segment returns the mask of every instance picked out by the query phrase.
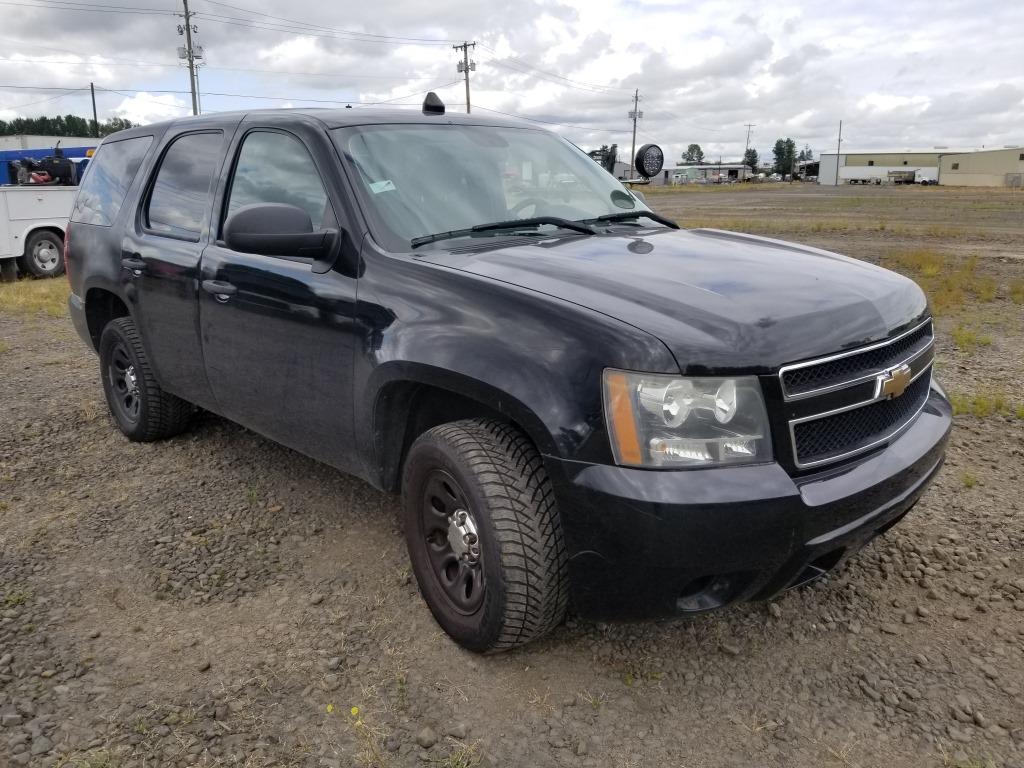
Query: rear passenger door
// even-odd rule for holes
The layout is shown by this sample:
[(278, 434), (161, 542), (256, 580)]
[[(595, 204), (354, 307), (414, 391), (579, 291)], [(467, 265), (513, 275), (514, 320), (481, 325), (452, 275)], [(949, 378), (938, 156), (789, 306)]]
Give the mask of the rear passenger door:
[(200, 258), (209, 235), (214, 190), (237, 119), (231, 124), (166, 134), (141, 197), (134, 220), (126, 226), (121, 252), (122, 275), (129, 283), (127, 294), (134, 303), (134, 316), (140, 327), (147, 353), (163, 389), (202, 406), (210, 407), (213, 401), (202, 361), (197, 300)]
[(262, 203), (286, 203), (308, 211), (314, 228), (344, 228), (337, 199), (333, 201), (324, 174), (338, 168), (334, 150), (321, 131), (307, 125), (246, 125), (232, 151), (232, 161), (218, 205), (220, 214), (215, 239), (203, 255), (200, 315), (206, 370), (220, 413), (271, 438), (342, 469), (352, 469), (352, 381), (356, 279), (333, 269), (321, 274), (314, 273), (312, 259), (244, 253), (229, 249), (222, 239), (223, 224), (231, 214), (243, 206)]

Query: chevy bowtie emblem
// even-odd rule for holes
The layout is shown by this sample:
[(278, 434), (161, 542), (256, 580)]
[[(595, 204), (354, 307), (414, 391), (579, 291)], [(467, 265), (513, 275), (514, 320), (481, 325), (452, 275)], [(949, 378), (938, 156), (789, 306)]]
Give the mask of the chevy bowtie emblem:
[(878, 380), (881, 388), (880, 395), (885, 398), (889, 399), (898, 397), (902, 395), (910, 383), (912, 378), (911, 368), (906, 364), (902, 364), (894, 368), (890, 369), (879, 375)]

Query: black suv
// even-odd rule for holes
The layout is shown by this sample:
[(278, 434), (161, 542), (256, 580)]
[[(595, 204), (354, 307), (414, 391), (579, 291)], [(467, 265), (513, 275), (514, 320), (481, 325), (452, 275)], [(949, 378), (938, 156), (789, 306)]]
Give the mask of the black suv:
[(951, 421), (951, 406), (932, 377), (933, 331), (926, 299), (915, 283), (878, 267), (814, 248), (723, 231), (677, 229), (570, 143), (547, 131), (474, 115), (446, 115), (428, 102), (423, 111), (297, 110), (218, 114), (131, 129), (105, 138), (82, 183), (65, 250), (73, 324), (99, 356), (104, 392), (118, 427), (133, 441), (159, 440), (182, 431), (199, 406), (389, 491), (400, 491), (407, 547), (422, 594), (440, 625), (460, 644), (477, 651), (508, 649), (558, 626), (570, 604), (582, 616), (622, 618), (688, 614), (776, 594), (827, 572), (907, 513), (939, 470)]

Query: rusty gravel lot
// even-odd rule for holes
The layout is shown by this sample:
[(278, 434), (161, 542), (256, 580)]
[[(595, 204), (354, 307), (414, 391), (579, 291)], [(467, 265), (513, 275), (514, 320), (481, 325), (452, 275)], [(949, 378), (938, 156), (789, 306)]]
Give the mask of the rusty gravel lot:
[[(730, 227), (808, 242), (902, 269), (926, 286), (938, 311), (940, 375), (959, 410), (946, 469), (907, 520), (830, 578), (768, 604), (748, 605), (686, 621), (606, 626), (573, 619), (547, 639), (518, 652), (482, 658), (457, 649), (435, 626), (410, 577), (394, 499), (214, 416), (202, 416), (184, 436), (153, 445), (130, 444), (114, 428), (102, 400), (95, 357), (76, 338), (66, 317), (52, 317), (36, 306), (59, 314), (65, 283), (0, 285), (0, 765), (117, 768), (160, 766), (549, 766), (682, 767), (763, 766), (1024, 766), (1024, 218), (1024, 195), (993, 190), (768, 186), (651, 193), (652, 205), (688, 225)], [(38, 305), (22, 300), (26, 291), (43, 297)]]

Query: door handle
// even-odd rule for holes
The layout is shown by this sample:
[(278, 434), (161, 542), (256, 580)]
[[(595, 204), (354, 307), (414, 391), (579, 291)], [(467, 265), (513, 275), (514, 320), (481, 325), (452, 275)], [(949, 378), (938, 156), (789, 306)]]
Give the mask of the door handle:
[(140, 276), (147, 266), (146, 262), (141, 258), (139, 254), (133, 254), (127, 257), (122, 257), (121, 262), (122, 268), (132, 271), (135, 276)]
[(232, 284), (224, 281), (212, 280), (203, 280), (201, 284), (203, 290), (214, 295), (215, 299), (220, 302), (226, 302), (233, 295), (237, 292), (237, 288)]

